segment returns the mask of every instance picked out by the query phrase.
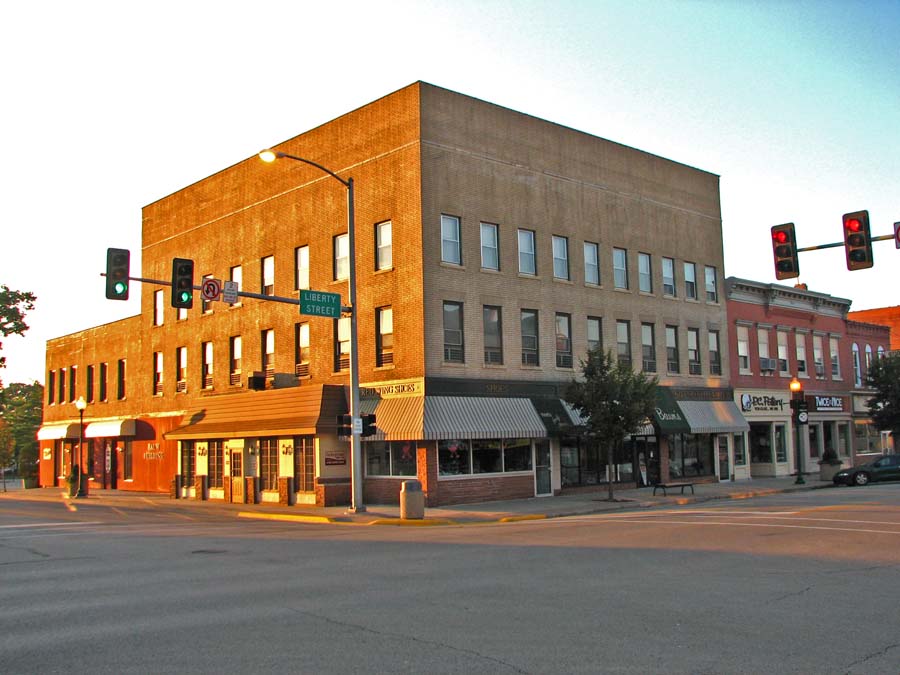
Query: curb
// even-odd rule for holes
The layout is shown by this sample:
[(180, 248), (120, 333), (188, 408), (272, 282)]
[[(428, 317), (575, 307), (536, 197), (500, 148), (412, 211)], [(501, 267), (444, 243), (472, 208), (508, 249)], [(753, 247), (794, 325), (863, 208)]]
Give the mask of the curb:
[(437, 526), (456, 525), (461, 524), (456, 521), (447, 519), (403, 519), (399, 518), (395, 519), (387, 519), (382, 518), (365, 523), (368, 525), (378, 525), (408, 527), (420, 527)]
[(243, 518), (282, 521), (310, 523), (341, 523), (348, 524), (348, 521), (342, 519), (326, 516), (291, 514), (252, 512), (241, 511), (237, 513), (237, 518)]

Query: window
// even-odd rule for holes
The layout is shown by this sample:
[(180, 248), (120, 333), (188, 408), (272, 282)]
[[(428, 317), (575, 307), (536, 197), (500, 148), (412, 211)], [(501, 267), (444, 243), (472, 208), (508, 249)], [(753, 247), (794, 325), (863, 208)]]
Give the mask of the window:
[(444, 361), (450, 363), (464, 363), (463, 303), (444, 301), (443, 306), (444, 355)]
[(789, 375), (788, 346), (788, 334), (784, 331), (777, 331), (778, 368), (781, 375)]
[(616, 288), (628, 288), (628, 252), (623, 248), (613, 248), (613, 283)]
[(294, 436), (294, 467), (295, 489), (304, 492), (314, 492), (315, 488), (315, 438), (312, 436)]
[[(108, 392), (107, 388), (108, 384), (108, 365), (105, 361), (99, 364), (98, 393), (100, 401), (104, 402), (108, 400)], [(51, 388), (52, 390), (52, 383)]]
[(571, 315), (564, 313), (556, 313), (556, 366), (562, 368), (573, 368), (573, 363), (571, 333)]
[(417, 476), (416, 445), (414, 441), (368, 441), (364, 443), (366, 472), (367, 476)]
[(761, 372), (770, 372), (774, 370), (774, 367), (770, 367), (769, 350), (769, 330), (766, 328), (759, 328), (757, 331), (758, 353), (760, 361), (759, 368)]
[(66, 374), (67, 372), (65, 368), (61, 368), (59, 372), (58, 400), (60, 404), (64, 403), (66, 400)]
[(737, 326), (737, 333), (738, 368), (744, 373), (750, 373), (750, 332), (746, 326)]
[(86, 371), (86, 390), (85, 397), (87, 402), (94, 402), (94, 365), (88, 365)]
[(438, 441), (438, 450), (439, 476), (449, 476), (507, 472), (532, 471), (532, 462), (531, 439), (488, 439), (470, 440), (464, 439), (444, 440)]
[(685, 298), (691, 300), (697, 300), (696, 264), (692, 262), (685, 262), (683, 268), (684, 272), (685, 294)]
[(295, 324), (295, 375), (299, 377), (308, 377), (310, 365), (310, 326), (308, 321)]
[(153, 383), (153, 395), (162, 395), (163, 391), (163, 356), (162, 352), (153, 352), (153, 359), (154, 376)]
[(825, 354), (822, 350), (822, 335), (813, 335), (813, 366), (816, 371), (816, 377), (821, 380), (825, 379)]
[(310, 268), (309, 245), (300, 246), (295, 249), (295, 290), (306, 290), (310, 288)]
[(164, 319), (164, 290), (156, 290), (154, 293), (153, 326), (159, 326), (163, 325)]
[(194, 485), (195, 477), (195, 445), (193, 441), (182, 441), (180, 445), (182, 485), (186, 487)]
[(830, 337), (829, 342), (830, 355), (832, 379), (841, 379), (841, 374), (839, 356), (839, 342), (837, 337)]
[(699, 333), (699, 329), (693, 328), (687, 328), (687, 344), (688, 356), (689, 374), (694, 375), (701, 375), (701, 363), (699, 347), (700, 340)]
[(224, 443), (220, 440), (210, 440), (208, 443), (208, 486), (211, 488), (222, 488), (224, 481)]
[(455, 216), (441, 214), (441, 258), (442, 262), (460, 265), (462, 264), (461, 253), (460, 219)]
[(334, 372), (349, 370), (350, 361), (351, 335), (350, 317), (344, 317), (334, 320)]
[(711, 375), (722, 375), (720, 348), (719, 341), (719, 331), (711, 330), (708, 333), (709, 365), (709, 370)]
[(392, 268), (392, 224), (390, 220), (376, 225), (376, 231), (375, 235), (376, 241), (376, 270), (386, 270)]
[(175, 360), (176, 366), (176, 380), (175, 389), (177, 393), (183, 393), (187, 391), (186, 373), (187, 373), (187, 347), (178, 347), (176, 350)]
[(639, 271), (639, 291), (646, 293), (652, 293), (653, 289), (652, 284), (652, 271), (651, 258), (650, 254), (644, 253), (638, 253)]
[(797, 371), (799, 375), (803, 376), (808, 375), (806, 353), (806, 336), (802, 333), (797, 333), (795, 337), (796, 343)]
[(865, 349), (865, 362), (866, 372), (867, 376), (871, 367), (873, 359), (873, 350), (870, 344), (866, 344)]
[(275, 340), (274, 329), (266, 329), (261, 331), (261, 338), (260, 342), (262, 355), (261, 364), (261, 368), (264, 372), (267, 379), (274, 379), (275, 365)]
[(554, 236), (552, 238), (553, 266), (553, 272), (554, 278), (558, 279), (569, 280), (568, 250), (568, 241), (566, 237)]
[(662, 260), (662, 270), (663, 292), (664, 295), (672, 297), (676, 297), (675, 275), (674, 271), (675, 267), (674, 259), (664, 257)]
[(483, 310), (484, 354), (484, 363), (487, 365), (499, 365), (503, 363), (502, 337), (502, 319), (501, 308), (497, 306), (492, 306), (484, 305)]
[(591, 351), (598, 349), (602, 349), (602, 319), (598, 317), (589, 317), (587, 319), (587, 342), (588, 350)]
[(75, 402), (77, 395), (77, 375), (78, 369), (76, 365), (70, 366), (69, 387), (69, 402)]
[(126, 398), (126, 359), (120, 359), (117, 363), (117, 400), (123, 400)]
[(349, 238), (347, 234), (342, 234), (333, 237), (333, 280), (347, 280), (349, 276)]
[(232, 336), (229, 340), (229, 384), (232, 386), (238, 386), (241, 384), (242, 362), (242, 338), (239, 336)]
[(517, 234), (518, 238), (518, 246), (519, 274), (532, 275), (536, 275), (536, 261), (535, 232), (530, 230), (519, 229)]
[(642, 369), (646, 372), (655, 373), (657, 368), (656, 360), (654, 326), (652, 323), (641, 323), (641, 330), (642, 352)]
[[(204, 300), (201, 293), (201, 309), (202, 313), (206, 314), (212, 312), (212, 302)], [(202, 276), (201, 283), (201, 287), (203, 286), (204, 282), (208, 280), (213, 278), (213, 274), (208, 274)], [(186, 318), (186, 314), (184, 317), (181, 316), (181, 312), (179, 310), (179, 319), (181, 318)]]
[(852, 343), (852, 363), (854, 375), (854, 383), (858, 388), (862, 383), (862, 379), (860, 355), (860, 350), (857, 343)]
[(187, 319), (187, 308), (183, 307), (177, 307), (176, 310), (176, 321), (182, 321)]
[(539, 357), (539, 333), (538, 310), (522, 309), (520, 316), (521, 332), (522, 364), (528, 366), (537, 366), (540, 364)]
[(51, 405), (55, 403), (56, 387), (55, 381), (56, 371), (49, 371), (47, 381), (48, 405)]
[(735, 465), (740, 466), (746, 465), (746, 455), (744, 439), (744, 434), (733, 434), (734, 461)]
[(394, 364), (393, 335), (393, 320), (392, 307), (389, 306), (376, 309), (376, 366), (384, 366)]
[(716, 268), (711, 266), (705, 266), (705, 276), (706, 298), (707, 302), (713, 303), (717, 303), (718, 301), (717, 281)]
[(259, 438), (259, 445), (260, 487), (263, 490), (278, 490), (278, 469), (279, 463), (278, 442), (278, 438)]
[[(230, 281), (231, 281), (237, 284), (237, 290), (240, 291), (243, 284), (242, 281), (242, 267), (239, 265), (230, 268)], [(241, 305), (241, 300), (239, 295), (237, 301), (231, 305), (233, 306), (237, 306)]]
[(274, 295), (275, 273), (275, 265), (274, 256), (267, 256), (261, 259), (261, 293), (264, 295)]
[(670, 373), (680, 373), (680, 365), (678, 341), (677, 327), (669, 325), (666, 328), (667, 371)]
[(632, 363), (631, 347), (630, 340), (630, 322), (625, 320), (620, 320), (616, 322), (617, 350), (617, 356), (618, 362), (626, 365), (630, 367)]
[(201, 385), (203, 389), (213, 389), (213, 342), (203, 342), (201, 345)]
[(481, 267), (485, 269), (500, 270), (499, 259), (498, 226), (495, 224), (485, 223), (481, 223)]
[(583, 248), (584, 250), (584, 272), (586, 284), (596, 285), (600, 285), (599, 254), (599, 248), (598, 244), (591, 242), (584, 242)]
[(133, 480), (133, 449), (131, 440), (125, 440), (122, 454), (123, 456), (123, 480)]

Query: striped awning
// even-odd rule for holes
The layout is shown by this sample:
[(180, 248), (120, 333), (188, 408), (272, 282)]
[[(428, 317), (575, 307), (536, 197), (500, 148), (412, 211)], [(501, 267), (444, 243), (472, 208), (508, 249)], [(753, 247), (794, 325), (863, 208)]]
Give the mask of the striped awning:
[(749, 425), (733, 401), (691, 401), (679, 400), (677, 403), (690, 427), (690, 433), (697, 434), (733, 433), (749, 431)]
[(64, 423), (60, 424), (49, 424), (41, 426), (37, 433), (37, 440), (44, 440), (75, 439), (80, 438), (80, 428), (78, 423)]
[(425, 396), (406, 396), (404, 397), (379, 399), (360, 399), (360, 414), (369, 414), (374, 413), (376, 417), (376, 434), (365, 439), (369, 441), (398, 440), (416, 440), (422, 438)]
[(428, 440), (457, 439), (528, 438), (547, 438), (547, 431), (530, 399), (520, 398), (457, 397), (453, 396), (426, 396), (424, 403), (424, 426), (421, 438)]
[(92, 422), (86, 425), (84, 436), (87, 438), (104, 438), (129, 437), (135, 435), (135, 419), (124, 419), (122, 420)]

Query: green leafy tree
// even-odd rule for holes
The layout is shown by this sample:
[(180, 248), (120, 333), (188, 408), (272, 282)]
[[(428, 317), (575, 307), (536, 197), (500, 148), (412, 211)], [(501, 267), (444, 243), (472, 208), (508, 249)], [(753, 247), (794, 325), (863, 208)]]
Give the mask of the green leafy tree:
[(897, 440), (900, 436), (900, 353), (894, 353), (873, 360), (868, 370), (867, 379), (867, 385), (875, 389), (875, 395), (868, 400), (868, 409), (874, 424), (881, 431), (887, 430), (891, 432), (895, 451), (897, 450)]
[(1, 490), (6, 493), (6, 474), (7, 470), (13, 462), (15, 445), (8, 424), (2, 419), (0, 419), (0, 482), (2, 482)]
[(42, 422), (44, 387), (36, 381), (31, 384), (14, 383), (5, 388), (0, 388), (0, 419), (7, 424), (14, 446), (14, 461), (22, 478), (36, 478), (39, 446), (36, 435)]
[[(28, 328), (24, 321), (25, 312), (33, 310), (36, 297), (33, 293), (11, 290), (7, 285), (0, 285), (0, 336), (6, 337), (13, 334), (22, 335)], [(0, 368), (5, 367), (5, 357), (0, 356)], [(2, 349), (2, 342), (0, 342), (0, 349)]]
[(613, 500), (613, 452), (626, 436), (639, 430), (652, 413), (656, 399), (657, 378), (634, 372), (629, 364), (620, 362), (612, 352), (605, 352), (598, 348), (590, 351), (586, 359), (581, 361), (581, 380), (574, 381), (567, 387), (565, 398), (586, 420), (587, 433), (597, 439), (607, 450), (609, 500)]

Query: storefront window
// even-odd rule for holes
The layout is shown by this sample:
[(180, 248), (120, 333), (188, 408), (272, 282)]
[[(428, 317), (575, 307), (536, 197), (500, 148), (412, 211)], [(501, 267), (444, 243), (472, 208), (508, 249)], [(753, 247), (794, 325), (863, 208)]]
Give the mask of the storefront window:
[(439, 441), (438, 449), (439, 471), (440, 475), (462, 475), (471, 473), (470, 469), (469, 446), (467, 440), (453, 439), (455, 440), (445, 440)]
[(671, 478), (700, 476), (714, 474), (715, 469), (714, 460), (713, 437), (708, 434), (695, 435), (691, 434), (677, 434), (670, 437), (670, 445), (669, 471)]
[(733, 434), (734, 462), (736, 466), (746, 466), (746, 456), (744, 440), (744, 434)]
[(838, 451), (841, 456), (849, 456), (850, 452), (850, 438), (849, 425), (845, 423), (838, 423)]
[(493, 439), (491, 440), (474, 440), (471, 442), (472, 448), (472, 473), (497, 473), (502, 471), (501, 458), (501, 441)]
[(772, 455), (771, 440), (771, 425), (768, 423), (751, 423), (749, 435), (750, 454), (752, 463), (772, 463), (773, 459)]
[(854, 425), (855, 433), (854, 448), (857, 454), (874, 453), (881, 452), (880, 447), (880, 434), (870, 423), (858, 422)]
[(530, 471), (532, 468), (532, 460), (531, 443), (530, 439), (512, 439), (504, 442), (503, 453), (504, 471), (508, 472), (521, 471)]
[(784, 425), (775, 425), (774, 430), (776, 457), (776, 461), (782, 463), (787, 462), (786, 429)]
[(416, 476), (416, 450), (415, 443), (411, 441), (373, 441), (364, 443), (366, 458), (366, 468), (368, 476)]

